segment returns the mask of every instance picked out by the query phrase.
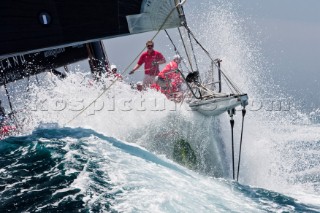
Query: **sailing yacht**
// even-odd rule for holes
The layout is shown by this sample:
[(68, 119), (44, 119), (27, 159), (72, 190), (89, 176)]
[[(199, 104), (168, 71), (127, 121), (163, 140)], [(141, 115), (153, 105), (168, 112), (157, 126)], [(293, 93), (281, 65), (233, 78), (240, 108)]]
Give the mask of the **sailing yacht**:
[[(231, 111), (238, 106), (245, 107), (248, 103), (248, 96), (239, 90), (231, 80), (222, 70), (220, 66), (220, 60), (214, 59), (195, 37), (189, 28), (183, 8), (184, 0), (124, 0), (96, 1), (79, 0), (75, 2), (50, 0), (50, 4), (45, 1), (41, 2), (31, 0), (19, 1), (3, 0), (6, 7), (0, 7), (0, 17), (2, 21), (0, 40), (0, 87), (22, 79), (29, 81), (29, 77), (44, 72), (52, 72), (53, 74), (65, 76), (55, 69), (63, 66), (67, 72), (67, 65), (88, 58), (91, 71), (94, 76), (99, 76), (109, 68), (109, 62), (102, 40), (127, 35), (153, 31), (157, 33), (151, 40), (161, 31), (171, 28), (185, 28), (187, 32), (204, 51), (217, 71), (219, 77), (217, 81), (206, 84), (200, 79), (201, 71), (190, 66), (186, 72), (181, 72), (191, 96), (188, 102), (190, 108), (208, 116), (215, 116), (227, 111)], [(227, 84), (231, 86), (232, 91), (228, 93), (221, 92), (221, 76), (225, 77)], [(10, 102), (10, 95), (7, 91), (7, 96)], [(176, 48), (176, 54), (180, 54)], [(30, 8), (24, 10), (19, 8)], [(12, 105), (10, 104), (11, 109), (13, 113)]]

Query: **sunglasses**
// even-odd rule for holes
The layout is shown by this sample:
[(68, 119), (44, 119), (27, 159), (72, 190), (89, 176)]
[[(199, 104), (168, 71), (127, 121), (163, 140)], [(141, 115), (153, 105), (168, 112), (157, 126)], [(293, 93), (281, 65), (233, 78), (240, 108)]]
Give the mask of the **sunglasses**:
[(150, 47), (153, 47), (153, 45), (147, 45), (148, 49)]

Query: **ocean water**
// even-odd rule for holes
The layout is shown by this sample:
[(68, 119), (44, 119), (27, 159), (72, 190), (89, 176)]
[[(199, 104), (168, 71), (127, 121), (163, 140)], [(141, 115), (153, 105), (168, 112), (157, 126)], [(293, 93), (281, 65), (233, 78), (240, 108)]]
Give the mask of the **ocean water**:
[[(222, 58), (224, 71), (249, 95), (250, 101), (245, 119), (241, 164), (238, 182), (232, 180), (231, 141), (229, 117), (226, 113), (216, 117), (206, 117), (190, 110), (187, 103), (177, 104), (167, 100), (163, 95), (151, 90), (140, 92), (134, 90), (125, 82), (112, 83), (108, 80), (93, 84), (87, 70), (75, 69), (64, 81), (49, 74), (39, 76), (40, 83), (33, 82), (27, 91), (21, 92), (23, 88), (16, 88), (14, 100), (22, 130), (18, 136), (9, 137), (0, 141), (0, 212), (320, 212), (320, 139), (319, 110), (315, 109), (310, 113), (301, 111), (295, 100), (300, 97), (289, 97), (281, 86), (275, 84), (266, 69), (268, 65), (260, 51), (258, 42), (246, 34), (244, 22), (233, 9), (233, 5), (222, 3), (215, 4), (206, 2), (195, 8), (189, 8), (190, 26), (197, 30), (199, 38), (214, 56)], [(194, 151), (196, 158), (196, 165), (181, 165), (174, 160), (174, 147), (178, 140), (186, 140)], [(241, 127), (241, 109), (238, 109), (235, 119), (235, 140), (236, 166)], [(207, 65), (205, 55), (199, 51), (200, 68), (205, 70)], [(198, 11), (206, 8), (206, 12), (199, 16)]]
[(131, 143), (127, 143), (111, 137), (105, 136), (90, 129), (78, 128), (64, 128), (44, 129), (40, 128), (27, 136), (7, 138), (1, 142), (1, 212), (126, 212), (265, 212), (291, 212), (295, 211), (308, 212), (319, 212), (319, 206), (302, 203), (292, 197), (266, 189), (240, 184), (227, 179), (209, 177), (187, 169), (169, 160), (163, 156), (159, 156)]

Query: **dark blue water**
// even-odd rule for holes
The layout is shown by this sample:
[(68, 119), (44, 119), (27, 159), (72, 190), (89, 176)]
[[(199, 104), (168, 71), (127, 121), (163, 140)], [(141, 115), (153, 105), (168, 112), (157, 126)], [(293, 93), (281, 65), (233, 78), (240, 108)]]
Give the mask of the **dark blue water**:
[[(87, 129), (79, 129), (64, 128), (60, 129), (40, 129), (27, 136), (19, 137), (11, 137), (0, 141), (0, 212), (122, 212), (119, 208), (119, 203), (125, 203), (131, 212), (152, 211), (152, 209), (139, 207), (134, 208), (130, 202), (126, 204), (125, 194), (154, 183), (147, 179), (138, 188), (120, 187), (111, 181), (107, 168), (111, 161), (124, 160), (123, 154), (125, 153), (128, 159), (141, 159), (146, 169), (151, 166), (157, 165), (154, 177), (160, 180), (167, 178), (168, 174), (162, 174), (159, 168), (164, 168), (173, 172), (172, 178), (174, 183), (176, 174), (187, 180), (194, 174), (189, 174), (188, 169), (179, 168), (174, 164), (144, 150), (138, 147), (126, 144), (113, 138), (107, 137)], [(314, 206), (302, 203), (288, 196), (261, 188), (255, 188), (222, 179), (226, 191), (232, 189), (234, 196), (238, 197), (235, 203), (243, 201), (243, 206), (239, 209), (229, 205), (229, 195), (220, 194), (221, 200), (219, 204), (206, 203), (221, 206), (226, 211), (240, 212), (247, 211), (248, 205), (252, 207), (252, 212), (273, 212), (277, 211), (284, 212), (320, 212), (320, 206)], [(186, 204), (191, 212), (197, 211), (195, 204), (176, 202), (174, 211), (168, 209), (160, 212), (181, 212)], [(114, 149), (112, 150), (100, 147), (104, 154), (91, 152), (91, 146), (95, 146), (95, 141), (101, 141)], [(151, 199), (140, 200), (156, 206), (164, 205)], [(87, 187), (83, 188), (74, 183), (81, 179), (85, 180)], [(171, 185), (172, 193), (179, 193), (179, 189)], [(112, 155), (114, 160), (106, 160), (103, 155)], [(210, 191), (207, 196), (217, 196), (216, 191)], [(201, 184), (195, 188), (200, 187), (199, 191), (207, 191)], [(211, 184), (215, 186), (217, 180), (213, 179)], [(121, 171), (120, 167), (119, 173), (126, 173), (131, 171)], [(133, 173), (145, 168), (137, 168)], [(110, 166), (110, 170), (114, 171), (116, 168)], [(155, 184), (153, 190), (158, 190)], [(202, 194), (195, 193), (194, 197)], [(204, 212), (211, 212), (209, 208)], [(164, 186), (164, 191), (169, 190)], [(129, 166), (126, 170), (131, 170)]]
[[(84, 148), (81, 139), (89, 134), (84, 131), (70, 130), (42, 130), (34, 132), (31, 136), (9, 138), (0, 142), (1, 161), (0, 159), (1, 177), (0, 181), (1, 187), (1, 199), (0, 206), (1, 212), (23, 211), (32, 212), (62, 212), (71, 211), (86, 212), (88, 209), (83, 200), (84, 194), (80, 193), (80, 188), (69, 189), (70, 185), (79, 175), (85, 169), (90, 172), (91, 176), (93, 182), (101, 187), (108, 189), (112, 187), (108, 182), (106, 172), (98, 169), (94, 162), (90, 162), (84, 169), (85, 162), (91, 157), (84, 154), (80, 156)], [(111, 210), (109, 203), (96, 203), (90, 207), (92, 211), (97, 211), (101, 209)], [(64, 150), (67, 144), (64, 138), (71, 137), (77, 139), (78, 143), (70, 146), (68, 151)], [(72, 161), (65, 161), (66, 153), (74, 150), (79, 153), (72, 158)], [(113, 198), (113, 194), (104, 193), (103, 196)], [(98, 190), (94, 186), (89, 190)], [(46, 138), (46, 142), (42, 141)]]

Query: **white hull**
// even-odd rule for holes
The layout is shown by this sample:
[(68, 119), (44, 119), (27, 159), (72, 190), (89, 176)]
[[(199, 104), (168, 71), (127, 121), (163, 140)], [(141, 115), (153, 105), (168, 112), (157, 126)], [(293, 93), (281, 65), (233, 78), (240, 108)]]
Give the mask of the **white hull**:
[(216, 116), (234, 108), (241, 105), (244, 106), (248, 105), (248, 98), (247, 94), (242, 94), (240, 95), (233, 95), (222, 97), (218, 97), (200, 100), (196, 100), (189, 103), (189, 105), (191, 109), (199, 112), (202, 114), (209, 116)]

